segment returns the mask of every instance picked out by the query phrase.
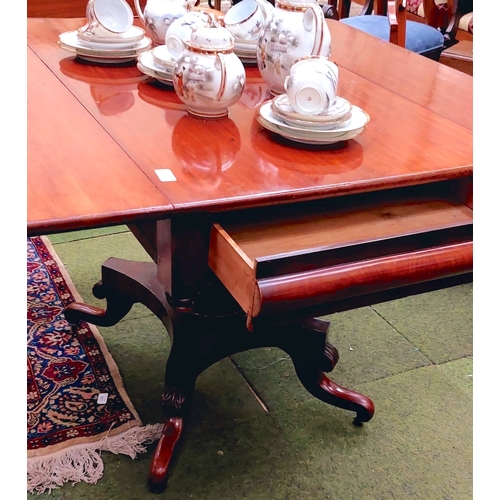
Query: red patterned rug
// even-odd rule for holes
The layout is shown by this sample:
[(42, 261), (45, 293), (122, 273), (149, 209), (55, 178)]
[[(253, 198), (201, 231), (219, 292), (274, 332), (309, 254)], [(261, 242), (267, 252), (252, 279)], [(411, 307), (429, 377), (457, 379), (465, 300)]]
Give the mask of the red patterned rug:
[(103, 474), (101, 451), (125, 454), (135, 459), (136, 454), (146, 450), (145, 445), (159, 439), (161, 424), (143, 426), (124, 389), (120, 374), (96, 327), (84, 322), (72, 327), (65, 319), (63, 312), (66, 305), (76, 300), (82, 300), (48, 239), (44, 237), (34, 237), (27, 240), (27, 333), (28, 341), (27, 370), (27, 413), (28, 491), (41, 493), (59, 487), (67, 482), (80, 482), (95, 483)]

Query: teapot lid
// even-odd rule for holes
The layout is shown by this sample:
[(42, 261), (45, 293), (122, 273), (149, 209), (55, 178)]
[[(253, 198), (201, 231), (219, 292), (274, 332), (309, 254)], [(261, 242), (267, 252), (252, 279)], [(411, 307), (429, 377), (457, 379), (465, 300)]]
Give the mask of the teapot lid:
[(234, 48), (234, 37), (226, 28), (214, 26), (206, 27), (202, 27), (196, 28), (192, 31), (190, 39), (190, 45), (196, 48), (211, 50), (229, 50)]

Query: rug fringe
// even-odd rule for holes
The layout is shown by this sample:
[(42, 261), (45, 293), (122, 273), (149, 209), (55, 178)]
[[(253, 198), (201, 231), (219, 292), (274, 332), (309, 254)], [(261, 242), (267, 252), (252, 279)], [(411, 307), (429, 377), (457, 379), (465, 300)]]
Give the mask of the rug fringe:
[(161, 423), (139, 427), (134, 427), (116, 436), (106, 436), (98, 442), (86, 445), (81, 445), (66, 449), (59, 453), (51, 456), (28, 458), (27, 468), (28, 484), (28, 492), (40, 494), (62, 486), (66, 482), (76, 483), (82, 481), (93, 485), (102, 477), (104, 467), (100, 452), (107, 451), (117, 454), (126, 454), (134, 460), (138, 454), (146, 451), (145, 445), (152, 443), (160, 438), (163, 426)]

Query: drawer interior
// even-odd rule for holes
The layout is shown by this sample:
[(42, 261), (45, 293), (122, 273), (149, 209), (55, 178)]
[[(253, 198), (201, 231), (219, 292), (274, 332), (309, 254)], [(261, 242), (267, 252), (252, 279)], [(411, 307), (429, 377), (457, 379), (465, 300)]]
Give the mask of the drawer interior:
[(257, 281), (261, 280), (365, 261), (391, 255), (448, 245), (459, 242), (472, 241), (472, 210), (461, 202), (432, 188), (417, 187), (415, 188), (348, 196), (310, 203), (260, 209), (221, 220), (213, 225), (210, 240), (209, 265), (246, 312), (255, 309)]

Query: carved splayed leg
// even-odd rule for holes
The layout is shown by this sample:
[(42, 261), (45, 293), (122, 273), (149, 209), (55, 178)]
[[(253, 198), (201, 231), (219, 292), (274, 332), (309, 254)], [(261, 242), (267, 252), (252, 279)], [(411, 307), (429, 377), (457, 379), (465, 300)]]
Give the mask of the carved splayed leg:
[[(373, 403), (370, 398), (354, 391), (342, 387), (336, 384), (327, 377), (324, 373), (318, 372), (316, 381), (313, 384), (311, 379), (306, 375), (307, 380), (305, 382), (299, 374), (299, 378), (307, 390), (324, 402), (344, 409), (357, 412), (353, 422), (356, 426), (361, 426), (363, 422), (367, 422), (373, 417), (375, 409)], [(311, 389), (305, 385), (311, 383)]]
[(188, 308), (180, 307), (169, 311), (171, 320), (170, 327), (170, 335), (172, 344), (165, 370), (165, 379), (162, 397), (162, 408), (166, 415), (163, 431), (155, 451), (150, 467), (148, 479), (148, 485), (151, 492), (160, 493), (167, 487), (169, 472), (173, 459), (178, 452), (179, 445), (191, 405), (196, 379), (200, 372), (200, 364), (197, 356), (193, 349), (202, 329)]
[(150, 468), (148, 479), (148, 485), (151, 492), (158, 493), (163, 492), (167, 486), (169, 469), (175, 452), (183, 431), (187, 414), (188, 399), (184, 392), (178, 388), (169, 386), (164, 388), (162, 396), (162, 407), (168, 416), (164, 424), (161, 436), (157, 444)]
[(94, 289), (98, 291), (97, 298), (106, 298), (106, 309), (103, 308), (79, 302), (74, 302), (68, 305), (65, 311), (66, 320), (70, 323), (77, 323), (80, 321), (85, 321), (98, 326), (111, 326), (117, 324), (130, 310), (135, 301), (126, 295), (98, 283)]
[(166, 489), (167, 479), (168, 468), (170, 464), (175, 447), (181, 436), (183, 430), (184, 422), (182, 417), (170, 417), (164, 424), (161, 437), (158, 442), (151, 464), (148, 479), (148, 485), (151, 492), (160, 493)]
[(336, 347), (331, 344), (327, 342), (325, 345), (323, 356), (321, 362), (320, 369), (325, 372), (332, 372), (339, 360), (339, 353)]
[[(305, 346), (310, 344), (311, 350), (308, 354), (305, 349), (298, 349), (293, 347), (288, 351), (294, 363), (296, 373), (303, 386), (314, 396), (326, 403), (337, 407), (355, 412), (354, 424), (359, 425), (370, 420), (374, 413), (374, 404), (368, 397), (351, 390), (341, 387), (328, 378), (324, 372), (332, 371), (339, 359), (338, 349), (326, 341), (326, 337), (329, 323), (322, 321), (314, 320), (301, 324), (302, 331), (300, 345)], [(312, 342), (313, 335), (323, 339), (323, 353), (317, 351), (319, 342)], [(308, 339), (304, 337), (304, 332), (309, 333)]]
[(65, 311), (66, 320), (71, 323), (76, 323), (82, 320), (100, 326), (111, 326), (117, 324), (130, 310), (134, 303), (140, 302), (150, 309), (156, 316), (165, 321), (167, 313), (163, 287), (158, 282), (156, 276), (156, 265), (151, 262), (143, 262), (129, 261), (124, 259), (110, 258), (101, 266), (102, 279), (93, 286), (93, 293), (96, 298), (106, 300), (106, 308), (99, 307), (77, 302), (70, 304)]

